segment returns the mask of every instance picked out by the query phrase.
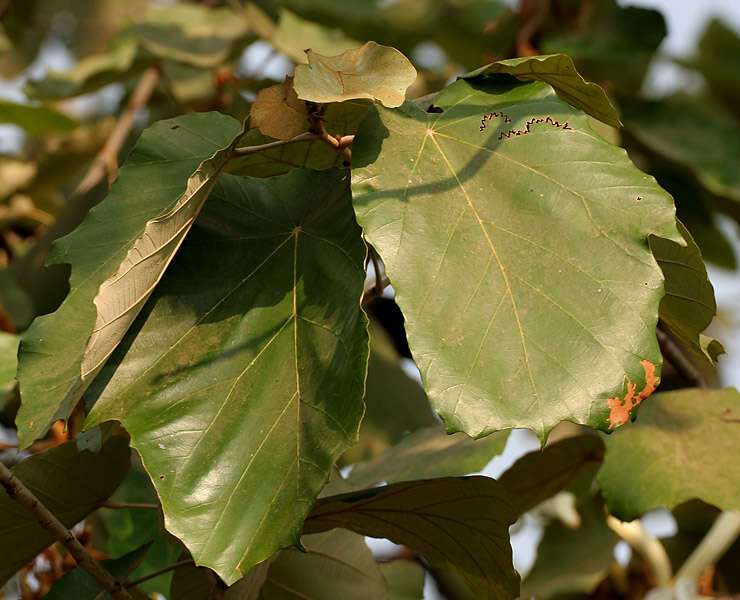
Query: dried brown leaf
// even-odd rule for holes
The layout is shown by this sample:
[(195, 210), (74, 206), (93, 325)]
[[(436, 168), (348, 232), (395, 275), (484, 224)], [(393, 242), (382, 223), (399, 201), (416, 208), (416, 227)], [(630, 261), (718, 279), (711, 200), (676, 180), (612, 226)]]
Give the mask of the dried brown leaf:
[(298, 98), (293, 87), (293, 77), (286, 77), (285, 81), (261, 90), (251, 108), (250, 115), (250, 123), (266, 135), (281, 140), (289, 140), (299, 134), (303, 129), (308, 113), (306, 104)]

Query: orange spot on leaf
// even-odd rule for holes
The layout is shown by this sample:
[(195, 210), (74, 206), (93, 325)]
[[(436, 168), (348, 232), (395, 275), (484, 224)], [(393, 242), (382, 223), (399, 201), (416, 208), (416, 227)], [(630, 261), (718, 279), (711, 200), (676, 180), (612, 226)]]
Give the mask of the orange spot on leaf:
[(632, 383), (628, 376), (625, 376), (627, 383), (627, 391), (624, 398), (610, 398), (607, 400), (610, 414), (607, 420), (610, 424), (609, 431), (616, 425), (623, 425), (629, 418), (631, 409), (637, 406), (654, 392), (659, 382), (659, 378), (655, 374), (656, 366), (649, 361), (645, 360), (640, 361), (645, 373), (645, 387), (635, 396), (636, 384)]

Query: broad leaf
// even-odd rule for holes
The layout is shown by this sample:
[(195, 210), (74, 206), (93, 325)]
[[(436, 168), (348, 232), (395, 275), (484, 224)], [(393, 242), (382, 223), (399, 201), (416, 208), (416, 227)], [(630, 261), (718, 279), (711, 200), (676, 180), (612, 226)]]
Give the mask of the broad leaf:
[[(54, 583), (50, 591), (43, 596), (47, 600), (67, 600), (71, 598), (78, 600), (98, 600), (109, 597), (102, 586), (90, 575), (83, 568), (75, 567)], [(149, 543), (136, 549), (118, 558), (99, 561), (102, 566), (119, 581), (125, 581), (142, 561), (149, 550)]]
[(416, 70), (408, 59), (396, 49), (369, 41), (359, 48), (348, 50), (337, 56), (326, 57), (307, 49), (308, 65), (298, 65), (295, 70), (294, 86), (298, 97), (304, 100), (320, 103), (339, 102), (354, 99), (374, 99), (389, 107), (399, 107), (404, 101), (406, 89), (416, 80)]
[(671, 98), (654, 101), (631, 100), (623, 104), (623, 114), (626, 130), (643, 146), (653, 153), (682, 169), (686, 169), (707, 189), (713, 194), (740, 202), (740, 170), (732, 157), (740, 157), (740, 133), (735, 117), (708, 99), (696, 99), (684, 96), (676, 96)]
[(77, 121), (47, 106), (36, 106), (20, 104), (5, 100), (0, 100), (0, 123), (11, 123), (24, 129), (29, 135), (36, 136), (52, 132), (72, 130), (78, 125)]
[(474, 441), (464, 433), (446, 434), (443, 427), (439, 425), (419, 430), (408, 435), (396, 445), (371, 460), (356, 465), (346, 479), (353, 489), (363, 489), (379, 482), (392, 483), (403, 481), (439, 477), (460, 476), (481, 471), (493, 457), (503, 452), (508, 436), (508, 431), (498, 432), (481, 440)]
[(689, 499), (698, 498), (725, 510), (740, 510), (740, 500), (737, 491), (740, 481), (734, 459), (737, 447), (740, 413), (740, 394), (733, 388), (722, 390), (691, 389), (657, 394), (641, 409), (638, 421), (604, 438), (607, 449), (606, 458), (596, 478), (612, 513), (621, 519), (630, 521), (657, 507), (672, 508)]
[(85, 57), (68, 70), (63, 72), (49, 71), (43, 79), (28, 81), (24, 89), (25, 93), (32, 97), (43, 98), (66, 98), (94, 91), (108, 84), (118, 81), (137, 67), (135, 63), (138, 51), (138, 46), (135, 40), (130, 38), (121, 38), (112, 50), (106, 53)]
[(341, 529), (301, 537), (305, 552), (294, 549), (282, 550), (269, 569), (266, 581), (259, 595), (260, 600), (291, 600), (297, 598), (314, 598), (324, 600), (344, 600), (348, 598), (359, 600), (389, 600), (386, 582), (372, 554), (360, 535)]
[(195, 226), (137, 322), (89, 392), (99, 396), (89, 417), (90, 424), (116, 418), (124, 424), (156, 487), (164, 511), (166, 528), (186, 544), (197, 564), (211, 566), (228, 585), (279, 548), (297, 543), (301, 524), (339, 455), (356, 440), (363, 407), (361, 402), (367, 357), (366, 320), (359, 305), (364, 279), (364, 246), (351, 209), (347, 172), (296, 170), (281, 178), (251, 179), (223, 176)]
[(216, 113), (199, 113), (160, 122), (146, 130), (124, 165), (106, 200), (91, 210), (84, 222), (70, 234), (54, 243), (48, 260), (49, 264), (68, 263), (72, 265), (69, 294), (56, 312), (36, 319), (24, 335), (21, 344), (18, 376), (21, 388), (22, 404), (17, 420), (20, 444), (26, 446), (45, 433), (55, 418), (66, 418), (94, 376), (121, 339), (161, 277), (178, 248), (229, 156), (230, 146), (240, 132), (239, 122)]
[(679, 230), (687, 243), (685, 247), (666, 239), (651, 237), (650, 245), (654, 255), (664, 274), (666, 294), (661, 302), (659, 314), (661, 320), (680, 342), (697, 355), (713, 364), (724, 350), (719, 342), (705, 336), (701, 332), (709, 326), (716, 312), (716, 304), (712, 285), (708, 278), (706, 270), (700, 251), (690, 234), (682, 224), (678, 222)]
[(542, 540), (537, 549), (537, 558), (532, 570), (522, 581), (522, 598), (536, 597), (545, 600), (552, 597), (560, 597), (572, 594), (590, 594), (608, 572), (614, 561), (614, 547), (618, 540), (617, 536), (607, 525), (603, 500), (598, 496), (584, 498), (577, 506), (582, 521), (577, 529), (569, 529), (558, 521), (554, 521), (546, 526)]
[[(237, 156), (229, 162), (226, 172), (238, 175), (257, 177), (268, 177), (286, 173), (295, 168), (304, 167), (320, 170), (343, 166), (343, 157), (334, 148), (319, 140), (306, 140), (272, 148), (264, 149), (241, 156)], [(367, 111), (368, 102), (360, 100), (329, 104), (323, 116), (326, 129), (330, 134), (343, 136), (355, 134)], [(251, 147), (273, 142), (273, 138), (263, 135), (257, 128), (249, 130), (239, 141), (239, 147)]]
[(504, 472), (498, 480), (504, 485), (520, 515), (530, 510), (583, 477), (592, 476), (601, 463), (604, 455), (604, 445), (599, 438), (594, 435), (567, 438), (525, 455)]
[(516, 598), (519, 593), (519, 578), (511, 564), (512, 557), (508, 539), (508, 527), (516, 519), (516, 513), (503, 486), (493, 478), (473, 477), (435, 479), (402, 483), (322, 499), (316, 505), (304, 525), (304, 532), (313, 533), (339, 527), (374, 537), (387, 538), (422, 554), (434, 565), (457, 573), (481, 599)]
[(647, 244), (651, 234), (686, 244), (676, 228), (672, 198), (630, 163), (625, 152), (592, 133), (586, 117), (560, 100), (546, 83), (459, 81), (437, 95), (434, 104), (445, 112), (427, 115), (409, 102), (398, 110), (372, 107), (353, 147), (353, 192), (355, 209), (368, 241), (380, 252), (405, 317), (408, 339), (431, 402), (451, 430), (462, 430), (474, 437), (510, 427), (529, 427), (542, 438), (562, 419), (606, 430), (611, 424), (610, 398), (627, 396), (631, 385), (646, 395), (656, 383), (662, 359), (655, 336), (659, 303), (664, 294), (662, 274)]
[(247, 22), (237, 11), (226, 7), (214, 8), (193, 4), (174, 3), (166, 6), (154, 6), (149, 9), (142, 22), (131, 26), (127, 31), (136, 37), (142, 46), (156, 56), (181, 62), (201, 68), (219, 66), (236, 50), (235, 46), (248, 32)]
[[(12, 468), (13, 472), (65, 526), (71, 527), (85, 517), (96, 508), (97, 503), (108, 498), (123, 480), (130, 465), (130, 453), (127, 434), (118, 425), (106, 424), (82, 434), (73, 440), (27, 458)], [(0, 556), (4, 557), (0, 569), (0, 585), (4, 582), (55, 540), (47, 530), (42, 528), (27, 509), (9, 497), (4, 490), (0, 494)]]
[(379, 567), (387, 583), (389, 600), (422, 600), (425, 580), (425, 570), (419, 563), (411, 560), (398, 559), (379, 564)]
[(597, 84), (585, 81), (577, 71), (570, 56), (562, 54), (549, 55), (509, 59), (496, 62), (480, 68), (464, 76), (466, 79), (481, 75), (496, 74), (505, 74), (513, 76), (522, 81), (542, 81), (551, 85), (560, 98), (574, 107), (579, 109), (609, 125), (616, 127), (622, 126), (619, 117), (603, 89)]

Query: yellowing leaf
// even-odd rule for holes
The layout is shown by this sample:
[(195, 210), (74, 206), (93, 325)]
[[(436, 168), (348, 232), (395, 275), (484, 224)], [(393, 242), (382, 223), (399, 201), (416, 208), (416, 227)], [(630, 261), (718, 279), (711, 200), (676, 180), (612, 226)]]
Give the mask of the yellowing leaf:
[(376, 99), (388, 107), (398, 107), (404, 102), (406, 89), (416, 80), (416, 70), (407, 58), (398, 50), (369, 41), (359, 48), (348, 50), (338, 56), (328, 57), (306, 50), (309, 65), (298, 65), (295, 70), (295, 90), (299, 98), (310, 101), (322, 103), (335, 102), (358, 98)]
[(284, 82), (263, 89), (259, 92), (256, 100), (253, 104), (250, 111), (250, 125), (257, 127), (265, 135), (282, 140), (289, 140), (301, 132), (308, 114), (306, 104), (299, 99), (293, 87), (293, 77), (286, 77)]

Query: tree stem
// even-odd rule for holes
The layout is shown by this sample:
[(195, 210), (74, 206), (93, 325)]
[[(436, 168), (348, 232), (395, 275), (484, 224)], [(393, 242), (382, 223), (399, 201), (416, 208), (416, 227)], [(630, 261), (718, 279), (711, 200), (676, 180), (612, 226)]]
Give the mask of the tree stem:
[(94, 559), (70, 531), (35, 496), (4, 464), (0, 462), (0, 483), (5, 489), (9, 496), (27, 509), (35, 518), (39, 525), (50, 533), (66, 548), (75, 559), (81, 568), (88, 572), (115, 600), (134, 600), (121, 583), (117, 580)]
[(717, 517), (709, 530), (699, 544), (677, 572), (675, 579), (684, 578), (695, 579), (701, 575), (707, 567), (716, 563), (724, 554), (740, 534), (740, 512), (734, 511), (724, 511)]
[(320, 135), (309, 132), (305, 132), (287, 140), (282, 140), (259, 145), (235, 148), (232, 153), (235, 156), (242, 156), (269, 149), (303, 141), (315, 140), (320, 139)]
[(161, 76), (160, 68), (152, 66), (144, 71), (139, 81), (108, 139), (97, 155), (84, 177), (75, 190), (76, 194), (83, 195), (96, 186), (103, 178), (107, 174), (110, 185), (117, 175), (118, 169), (117, 157), (133, 126), (137, 111), (147, 103)]
[(666, 360), (671, 363), (682, 378), (687, 382), (695, 387), (706, 388), (707, 384), (699, 370), (693, 365), (689, 358), (685, 355), (683, 350), (673, 339), (669, 334), (664, 331), (659, 324), (656, 330), (657, 338), (662, 352)]
[(670, 561), (665, 549), (661, 542), (647, 531), (639, 520), (624, 522), (611, 515), (607, 515), (607, 524), (617, 535), (629, 544), (632, 549), (644, 558), (654, 576), (657, 587), (669, 586), (672, 578), (672, 569)]

